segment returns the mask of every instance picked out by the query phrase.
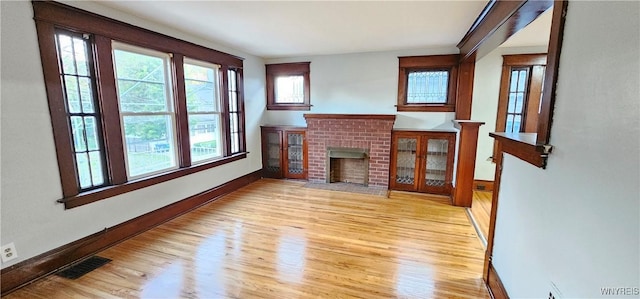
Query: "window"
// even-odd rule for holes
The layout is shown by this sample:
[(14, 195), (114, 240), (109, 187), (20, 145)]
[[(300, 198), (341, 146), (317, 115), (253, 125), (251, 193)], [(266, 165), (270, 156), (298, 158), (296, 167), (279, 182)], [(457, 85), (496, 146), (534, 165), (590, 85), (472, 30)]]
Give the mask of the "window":
[(113, 44), (114, 61), (119, 103), (128, 177), (132, 179), (177, 168), (177, 157), (174, 109), (172, 103), (171, 84), (168, 74), (170, 55), (117, 43)]
[(310, 110), (310, 92), (309, 87), (310, 83), (309, 72), (310, 74), (309, 62), (304, 62), (300, 63), (270, 64), (266, 65), (267, 83), (267, 110)]
[(399, 57), (399, 64), (398, 97), (397, 111), (402, 111), (451, 112), (455, 111), (458, 55), (437, 55), (431, 56)]
[[(519, 55), (504, 55), (496, 122), (496, 132), (521, 133), (535, 133), (538, 129), (538, 120), (543, 90), (544, 75), (546, 68), (547, 54), (521, 54)], [(493, 159), (498, 156), (497, 140), (495, 141)]]
[(217, 158), (221, 156), (224, 143), (221, 137), (221, 114), (220, 110), (219, 75), (219, 65), (189, 59), (185, 59), (184, 70), (189, 131), (191, 158), (192, 162), (197, 163)]
[(77, 183), (80, 190), (89, 190), (107, 184), (105, 169), (105, 154), (101, 131), (99, 124), (100, 115), (96, 105), (95, 92), (95, 78), (92, 66), (89, 36), (59, 30), (55, 35), (60, 67), (60, 80), (64, 88), (63, 94), (66, 110), (66, 115), (71, 126)]
[(40, 50), (64, 198), (59, 201), (71, 208), (176, 178), (246, 157), (242, 79), (242, 59), (237, 57), (89, 13), (59, 3), (32, 1), (40, 46)]
[(537, 132), (537, 121), (540, 102), (546, 62), (546, 54), (524, 54), (520, 55), (503, 55), (503, 66), (496, 127), (496, 132), (511, 132), (515, 133), (526, 132)]

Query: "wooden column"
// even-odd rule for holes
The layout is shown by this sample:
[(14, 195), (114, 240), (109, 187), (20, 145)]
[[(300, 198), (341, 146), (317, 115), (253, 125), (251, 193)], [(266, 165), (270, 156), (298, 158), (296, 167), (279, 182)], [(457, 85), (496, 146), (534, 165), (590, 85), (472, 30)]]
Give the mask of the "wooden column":
[(471, 207), (473, 192), (473, 186), (476, 155), (479, 126), (486, 124), (482, 122), (463, 120), (453, 120), (455, 128), (460, 129), (456, 172), (455, 187), (453, 197), (453, 205), (458, 206)]

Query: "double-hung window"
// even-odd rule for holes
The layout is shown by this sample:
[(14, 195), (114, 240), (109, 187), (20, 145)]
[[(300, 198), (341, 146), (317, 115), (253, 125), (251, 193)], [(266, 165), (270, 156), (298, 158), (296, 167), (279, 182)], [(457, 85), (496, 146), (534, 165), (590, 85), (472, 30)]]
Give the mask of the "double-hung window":
[(177, 158), (175, 120), (174, 108), (172, 102), (171, 81), (168, 75), (170, 59), (169, 54), (118, 43), (113, 43), (113, 51), (117, 88), (118, 99), (125, 152), (128, 178), (133, 179), (173, 169), (178, 167)]
[(200, 163), (220, 157), (222, 154), (222, 149), (225, 145), (221, 133), (221, 122), (219, 82), (219, 72), (220, 66), (213, 64), (186, 58), (185, 57), (184, 70), (186, 97), (186, 103), (188, 118), (190, 149), (191, 159), (193, 163)]
[(59, 201), (71, 208), (159, 183), (227, 163), (246, 157), (242, 73), (242, 59), (234, 56), (93, 14), (55, 2), (33, 1), (33, 6), (60, 173), (63, 196)]

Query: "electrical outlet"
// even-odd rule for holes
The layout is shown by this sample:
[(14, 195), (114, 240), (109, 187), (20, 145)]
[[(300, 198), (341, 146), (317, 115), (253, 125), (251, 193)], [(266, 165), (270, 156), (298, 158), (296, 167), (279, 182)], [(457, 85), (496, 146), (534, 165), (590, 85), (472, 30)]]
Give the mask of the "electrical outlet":
[(560, 291), (556, 285), (552, 280), (550, 283), (550, 290), (548, 295), (548, 299), (562, 299), (563, 297), (562, 293)]
[(1, 256), (1, 261), (4, 263), (12, 260), (18, 257), (16, 249), (14, 243), (10, 243), (6, 245), (5, 245), (0, 248)]

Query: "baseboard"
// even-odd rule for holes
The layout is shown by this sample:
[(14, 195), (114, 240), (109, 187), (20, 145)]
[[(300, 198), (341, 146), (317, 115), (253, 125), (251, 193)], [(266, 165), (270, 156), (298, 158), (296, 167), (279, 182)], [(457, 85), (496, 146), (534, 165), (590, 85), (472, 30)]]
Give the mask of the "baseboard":
[(492, 264), (490, 262), (489, 267), (489, 272), (486, 283), (488, 289), (492, 299), (509, 299), (509, 297), (501, 281), (501, 280)]
[(473, 183), (473, 190), (479, 191), (483, 191), (492, 192), (494, 183), (493, 181), (481, 180), (474, 180)]
[(91, 235), (51, 250), (42, 254), (1, 270), (1, 280), (0, 293), (4, 295), (17, 289), (24, 285), (54, 272), (61, 268), (88, 257), (96, 253), (130, 238), (186, 213), (260, 179), (262, 175), (262, 170), (258, 170), (203, 192), (166, 206)]

